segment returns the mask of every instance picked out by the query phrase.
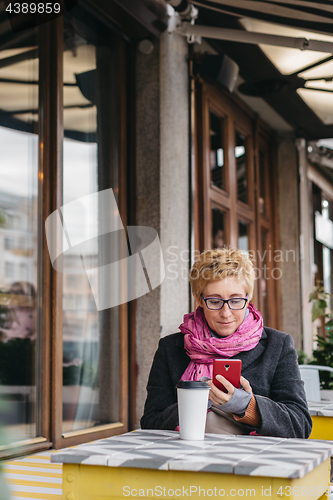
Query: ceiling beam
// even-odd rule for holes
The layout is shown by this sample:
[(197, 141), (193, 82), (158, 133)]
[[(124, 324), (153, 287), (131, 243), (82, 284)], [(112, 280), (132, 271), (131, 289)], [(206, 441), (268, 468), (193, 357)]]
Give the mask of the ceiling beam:
[(289, 37), (267, 34), (222, 28), (218, 28), (209, 26), (193, 25), (187, 22), (182, 22), (176, 29), (177, 32), (187, 36), (193, 36), (216, 39), (257, 45), (260, 44), (272, 45), (297, 49), (331, 53), (333, 55), (333, 43), (319, 40), (315, 40), (304, 38)]

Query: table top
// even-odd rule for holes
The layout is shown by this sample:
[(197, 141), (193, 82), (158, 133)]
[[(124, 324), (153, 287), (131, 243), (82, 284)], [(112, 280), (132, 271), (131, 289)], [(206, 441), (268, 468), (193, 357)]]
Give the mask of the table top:
[(318, 416), (333, 416), (333, 405), (332, 401), (327, 401), (313, 402), (309, 401), (308, 404), (309, 411), (311, 415)]
[(240, 475), (288, 478), (301, 478), (333, 454), (333, 441), (290, 439), (259, 436), (240, 436), (213, 434), (206, 434), (204, 441), (190, 441), (180, 440), (178, 432), (157, 430), (139, 430), (62, 450), (57, 453), (52, 454), (51, 461), (60, 463), (96, 465), (112, 467), (128, 467), (167, 470), (216, 472)]

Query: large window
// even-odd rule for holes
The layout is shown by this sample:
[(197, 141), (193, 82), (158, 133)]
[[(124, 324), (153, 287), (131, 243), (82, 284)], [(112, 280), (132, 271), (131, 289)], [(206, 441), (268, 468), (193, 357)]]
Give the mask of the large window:
[[(127, 50), (126, 43), (81, 3), (64, 16), (8, 41), (8, 33), (0, 34), (0, 133), (1, 155), (0, 220), (0, 421), (6, 428), (9, 443), (21, 442), (22, 446), (60, 447), (127, 431), (128, 378), (127, 373), (127, 305), (120, 300), (117, 305), (98, 307), (96, 296), (101, 278), (100, 265), (119, 260), (126, 237), (126, 183), (126, 70)], [(52, 267), (45, 234), (45, 220), (53, 213), (57, 213), (64, 233), (56, 243), (63, 249), (61, 269)], [(114, 240), (101, 230), (96, 237), (96, 229), (112, 225), (113, 217), (122, 223), (121, 237)], [(108, 211), (98, 203), (98, 193), (111, 189), (115, 205)], [(115, 294), (119, 294), (123, 276), (119, 273), (113, 276), (112, 285)], [(2, 36), (6, 37), (6, 44), (1, 44)]]
[[(118, 199), (119, 185), (117, 160), (119, 137), (119, 94), (117, 40), (109, 31), (102, 29), (92, 37), (89, 29), (82, 26), (78, 28), (72, 16), (65, 17), (63, 71), (64, 123), (63, 166), (63, 192), (64, 214), (68, 214), (66, 224), (73, 228), (72, 235), (74, 240), (84, 240), (82, 245), (73, 246), (73, 251), (65, 254), (64, 263), (65, 278), (63, 284), (63, 436), (71, 435), (77, 430), (120, 422), (119, 383), (120, 358), (119, 353), (120, 316), (119, 306), (98, 311), (91, 286), (97, 286), (99, 272), (89, 278), (82, 266), (89, 268), (93, 262), (103, 261), (109, 252), (113, 256), (120, 251), (106, 234), (87, 245), (98, 227), (105, 224), (104, 218), (119, 218), (119, 213), (106, 213), (98, 203), (98, 198), (93, 198), (87, 203), (85, 196), (111, 188)], [(77, 199), (73, 211), (70, 204)], [(119, 281), (120, 277), (116, 275), (111, 278)], [(119, 289), (119, 283), (114, 286)]]
[(42, 290), (38, 282), (38, 216), (38, 82), (39, 64), (37, 31), (27, 31), (24, 38), (15, 35), (6, 48), (0, 51), (0, 130), (1, 172), (0, 195), (0, 386), (0, 421), (6, 428), (6, 435), (9, 442), (36, 439), (42, 432), (40, 423), (41, 389), (39, 382), (41, 371), (41, 365), (38, 361), (41, 350), (41, 337), (39, 333), (38, 308)]
[(277, 281), (279, 275), (275, 259), (274, 228), (275, 222), (273, 214), (274, 192), (274, 183), (272, 177), (272, 146), (273, 138), (268, 128), (259, 122), (243, 104), (234, 97), (230, 98), (225, 92), (208, 84), (197, 82), (196, 91), (196, 104), (197, 116), (201, 118), (197, 124), (197, 134), (196, 201), (197, 205), (195, 226), (196, 230), (196, 249), (201, 251), (208, 248), (221, 248), (227, 244), (249, 252), (253, 260), (257, 276), (253, 301), (260, 309), (267, 326), (278, 327)]

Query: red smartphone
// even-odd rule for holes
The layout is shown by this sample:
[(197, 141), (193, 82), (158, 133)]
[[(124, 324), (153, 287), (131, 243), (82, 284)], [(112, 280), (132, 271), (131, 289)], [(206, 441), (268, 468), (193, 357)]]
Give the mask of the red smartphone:
[(213, 359), (213, 382), (216, 387), (224, 392), (228, 392), (222, 384), (216, 379), (216, 375), (222, 375), (231, 383), (237, 388), (240, 388), (240, 382), (242, 361), (239, 359)]

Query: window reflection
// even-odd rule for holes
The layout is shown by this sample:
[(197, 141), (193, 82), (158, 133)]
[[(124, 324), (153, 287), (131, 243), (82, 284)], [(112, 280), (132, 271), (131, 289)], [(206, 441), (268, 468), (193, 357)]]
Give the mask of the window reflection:
[(245, 203), (248, 203), (248, 174), (246, 143), (246, 138), (240, 132), (236, 131), (235, 136), (235, 148), (234, 152), (236, 161), (237, 183), (237, 196), (239, 200)]
[[(82, 210), (71, 211), (70, 227), (76, 227), (79, 235), (83, 234), (90, 245), (80, 245), (64, 258), (65, 271), (63, 285), (63, 432), (119, 421), (119, 312), (118, 307), (98, 312), (86, 273), (82, 271), (82, 263), (97, 263), (102, 258), (118, 251), (110, 245), (108, 238), (90, 239), (97, 225), (102, 224), (103, 213), (99, 212), (97, 202), (92, 201), (89, 207), (82, 205)], [(64, 77), (64, 103), (63, 192), (64, 204), (110, 187), (117, 193), (118, 100), (116, 84), (118, 77), (114, 44), (111, 34), (104, 38), (102, 29), (100, 34), (95, 33), (92, 42), (90, 29), (85, 32), (82, 25), (79, 34), (75, 32), (70, 17), (65, 17), (65, 28)], [(109, 219), (114, 214), (106, 214)]]
[(222, 248), (226, 245), (225, 230), (225, 212), (218, 208), (212, 205), (212, 248)]
[(266, 159), (265, 154), (261, 151), (259, 151), (259, 212), (260, 214), (264, 214), (266, 210), (265, 209), (265, 185), (266, 167), (265, 163)]
[(249, 224), (241, 220), (239, 220), (238, 225), (238, 248), (242, 250), (248, 251), (249, 249)]
[(8, 441), (18, 441), (39, 436), (41, 430), (37, 425), (40, 396), (36, 383), (40, 367), (35, 363), (41, 345), (37, 335), (36, 319), (38, 314), (36, 309), (38, 289), (37, 284), (38, 158), (38, 138), (37, 133), (38, 111), (38, 51), (34, 32), (27, 32), (24, 41), (17, 40), (15, 49), (0, 50), (0, 133), (1, 155), (0, 218), (0, 394), (0, 421), (5, 425)]
[(210, 110), (210, 163), (211, 179), (211, 183), (217, 187), (225, 190), (225, 183), (224, 179), (225, 175), (224, 142), (224, 120), (220, 117)]

